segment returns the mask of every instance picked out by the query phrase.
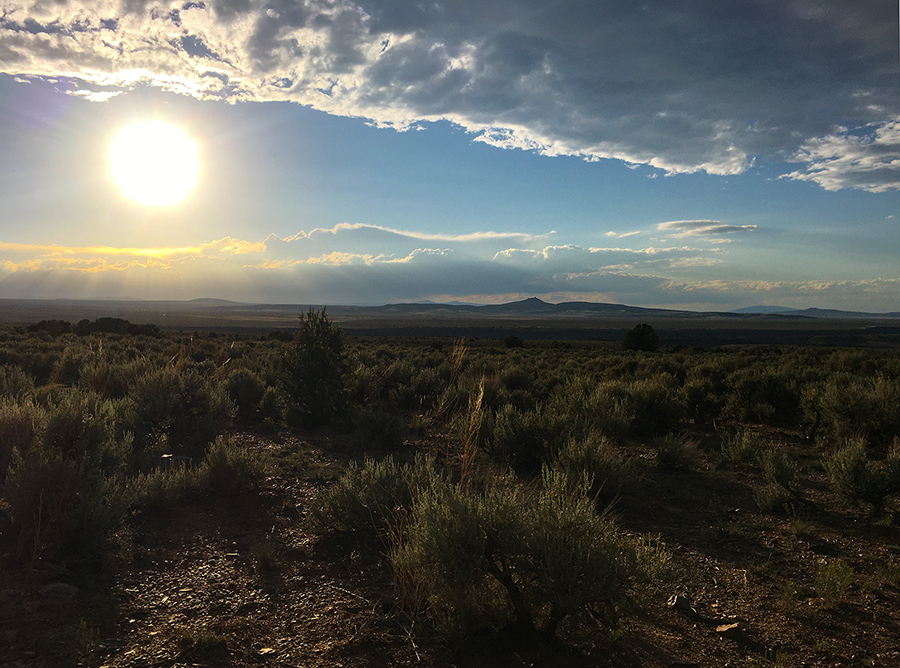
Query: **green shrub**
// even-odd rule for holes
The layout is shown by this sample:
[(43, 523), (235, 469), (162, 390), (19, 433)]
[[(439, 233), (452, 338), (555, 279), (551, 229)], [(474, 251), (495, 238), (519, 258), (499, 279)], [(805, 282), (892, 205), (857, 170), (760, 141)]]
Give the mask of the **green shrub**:
[(225, 390), (228, 396), (235, 405), (239, 416), (246, 418), (258, 412), (267, 388), (261, 378), (254, 372), (246, 368), (238, 368), (230, 373), (225, 384)]
[(748, 430), (741, 430), (725, 437), (722, 443), (721, 450), (722, 459), (733, 465), (740, 464), (745, 464), (757, 459), (767, 443), (763, 436)]
[(791, 460), (783, 451), (777, 448), (769, 448), (762, 453), (761, 458), (761, 465), (764, 476), (768, 484), (775, 485), (793, 493), (796, 489), (798, 476), (796, 463)]
[(234, 407), (223, 390), (214, 386), (195, 369), (178, 369), (171, 365), (156, 369), (137, 379), (122, 409), (124, 430), (131, 431), (134, 435), (139, 463), (145, 466), (156, 464), (159, 455), (165, 452), (199, 458), (205, 453), (208, 444), (227, 428), (233, 415)]
[(522, 348), (525, 344), (524, 340), (517, 336), (513, 335), (507, 335), (503, 340), (504, 347), (508, 349), (517, 348)]
[(308, 520), (310, 528), (317, 532), (367, 530), (385, 531), (392, 523), (397, 511), (411, 508), (415, 495), (435, 484), (440, 477), (435, 468), (433, 460), (419, 456), (412, 465), (397, 465), (390, 456), (378, 462), (367, 458), (361, 468), (353, 462), (345, 474), (333, 485), (319, 494), (309, 509)]
[(516, 470), (522, 472), (536, 472), (552, 450), (551, 445), (554, 435), (538, 411), (523, 412), (507, 403), (496, 414), (491, 423), (491, 428), (483, 443), (483, 447), (489, 456), (496, 461), (512, 466)]
[(762, 452), (760, 456), (760, 463), (766, 483), (754, 489), (754, 498), (760, 510), (767, 513), (780, 513), (788, 510), (791, 500), (799, 497), (797, 490), (798, 473), (796, 463), (789, 458), (781, 449), (770, 447)]
[(403, 438), (405, 427), (403, 420), (394, 412), (383, 406), (367, 406), (358, 413), (355, 420), (356, 437), (360, 445), (367, 449), (396, 449), (403, 445)]
[(20, 402), (5, 398), (0, 401), (0, 484), (5, 479), (14, 451), (25, 454), (37, 443), (42, 442), (47, 423), (47, 412), (40, 406), (29, 399)]
[(878, 586), (887, 585), (891, 586), (895, 588), (900, 588), (900, 560), (891, 557), (886, 563), (879, 567), (874, 579)]
[(197, 472), (198, 484), (208, 492), (233, 494), (241, 491), (257, 489), (265, 474), (265, 468), (259, 457), (246, 448), (241, 446), (232, 438), (219, 436), (209, 449)]
[(65, 348), (62, 355), (55, 363), (51, 373), (50, 381), (52, 384), (72, 386), (78, 383), (82, 367), (85, 363), (86, 359), (86, 354), (82, 348), (73, 344)]
[(424, 368), (419, 370), (415, 377), (412, 380), (412, 389), (416, 399), (416, 408), (421, 409), (431, 409), (436, 403), (444, 388), (444, 383), (438, 370), (434, 368)]
[(228, 646), (228, 638), (215, 630), (203, 627), (192, 629), (184, 629), (180, 631), (177, 641), (178, 655), (178, 661), (193, 665), (213, 665), (224, 666), (230, 663), (231, 652)]
[(583, 377), (576, 377), (556, 388), (545, 407), (545, 413), (553, 416), (563, 426), (568, 436), (584, 437), (592, 433), (600, 433), (616, 440), (624, 438), (629, 431), (635, 416), (628, 385), (620, 381), (608, 381), (596, 384)]
[(883, 460), (870, 460), (865, 440), (860, 437), (846, 440), (844, 445), (823, 459), (823, 466), (828, 476), (832, 490), (851, 502), (862, 501), (872, 505), (874, 515), (882, 514), (887, 497), (900, 493), (900, 447), (897, 440), (888, 456)]
[(677, 382), (670, 374), (658, 374), (654, 376), (634, 381), (630, 384), (628, 390), (630, 397), (630, 411), (633, 417), (630, 427), (631, 433), (644, 436), (665, 433), (675, 426), (684, 415), (684, 410), (677, 399)]
[(696, 443), (671, 433), (664, 436), (655, 438), (650, 442), (657, 454), (657, 465), (662, 468), (673, 471), (688, 471), (696, 454)]
[(878, 372), (874, 377), (862, 378), (839, 374), (804, 394), (804, 421), (828, 438), (837, 441), (864, 434), (873, 445), (884, 447), (896, 437), (900, 437), (900, 382)]
[(125, 506), (120, 484), (114, 479), (86, 469), (82, 464), (54, 449), (36, 445), (23, 456), (15, 453), (3, 490), (3, 495), (12, 528), (16, 533), (18, 554), (32, 559), (60, 557), (63, 553), (95, 556), (105, 546), (108, 538), (124, 518)]
[(820, 558), (818, 564), (814, 586), (817, 593), (823, 600), (825, 606), (831, 608), (841, 602), (845, 597), (853, 581), (854, 573), (853, 568), (841, 560)]
[(94, 392), (108, 399), (121, 399), (128, 394), (129, 388), (136, 378), (146, 371), (147, 362), (137, 361), (122, 363), (113, 363), (101, 356), (86, 363), (81, 369), (79, 380), (79, 387), (87, 391)]
[(32, 446), (24, 456), (14, 453), (3, 491), (3, 498), (7, 505), (11, 524), (18, 537), (17, 550), (20, 556), (27, 555), (33, 560), (45, 555), (54, 556), (64, 540), (66, 532), (71, 526), (81, 484), (82, 469), (79, 464), (63, 456), (60, 452)]
[(707, 378), (695, 378), (687, 379), (678, 392), (678, 399), (683, 406), (687, 417), (693, 420), (695, 424), (707, 424), (718, 416), (721, 410), (721, 401), (714, 382)]
[(563, 624), (586, 624), (602, 628), (611, 628), (638, 593), (663, 572), (669, 555), (656, 545), (631, 538), (620, 532), (609, 519), (599, 514), (584, 485), (573, 490), (567, 475), (545, 468), (543, 489), (537, 497), (527, 495), (516, 486), (502, 481), (489, 485), (481, 495), (451, 484), (436, 485), (417, 496), (410, 520), (390, 556), (403, 591), (421, 592), (425, 611), (447, 631), (464, 633), (473, 629), (511, 626), (533, 641), (535, 632), (551, 640)]
[(195, 470), (187, 464), (180, 464), (173, 468), (165, 469), (158, 469), (133, 476), (129, 479), (126, 491), (126, 496), (131, 506), (138, 510), (151, 511), (159, 511), (172, 508), (196, 492), (200, 486), (199, 478)]
[(94, 393), (72, 389), (56, 394), (56, 400), (49, 408), (44, 440), (48, 447), (55, 448), (78, 461), (84, 461), (88, 464), (106, 470), (111, 470), (123, 464), (126, 453), (122, 446), (122, 441), (116, 441), (117, 413), (113, 404)]
[(518, 390), (527, 390), (533, 387), (534, 383), (534, 378), (527, 368), (513, 362), (501, 372), (500, 379), (505, 388), (511, 392)]
[(35, 389), (34, 378), (18, 366), (5, 365), (0, 367), (0, 397), (20, 402), (28, 398), (33, 397)]
[(786, 489), (778, 484), (770, 482), (754, 488), (753, 495), (758, 508), (765, 513), (780, 513), (786, 511), (792, 498)]
[(217, 495), (256, 490), (264, 479), (267, 469), (264, 461), (256, 454), (239, 445), (232, 437), (219, 436), (210, 446), (204, 458), (195, 466), (189, 461), (176, 462), (170, 467), (164, 467), (130, 477), (126, 495), (132, 507), (146, 511), (159, 511), (173, 508), (187, 499), (205, 494)]
[(437, 412), (442, 415), (450, 417), (457, 414), (466, 407), (469, 399), (469, 390), (456, 384), (446, 386), (437, 401)]
[(635, 478), (632, 467), (623, 458), (611, 440), (599, 433), (582, 439), (570, 439), (551, 460), (553, 468), (561, 473), (576, 486), (587, 485), (589, 495), (603, 505), (613, 502), (619, 495), (630, 490)]
[(306, 314), (301, 313), (299, 327), (293, 343), (281, 362), (280, 383), (287, 403), (285, 417), (289, 423), (305, 426), (315, 426), (332, 423), (340, 416), (346, 405), (347, 398), (346, 379), (349, 369), (342, 329), (331, 322), (324, 309), (320, 312), (310, 308)]
[(753, 422), (769, 424), (791, 424), (798, 415), (801, 400), (800, 381), (792, 375), (790, 369), (784, 369), (774, 372), (756, 365), (752, 365), (738, 369), (728, 377), (723, 414), (725, 418), (737, 422)]

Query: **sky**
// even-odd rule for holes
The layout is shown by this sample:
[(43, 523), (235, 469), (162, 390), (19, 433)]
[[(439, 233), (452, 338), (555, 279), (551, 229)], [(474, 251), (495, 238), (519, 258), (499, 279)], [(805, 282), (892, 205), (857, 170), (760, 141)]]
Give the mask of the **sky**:
[[(381, 304), (416, 301), (499, 303), (535, 296), (554, 302), (578, 300), (701, 310), (726, 310), (758, 304), (900, 312), (900, 30), (896, 0), (476, 0), (405, 2), (397, 0), (0, 0), (0, 298), (139, 299), (219, 298), (247, 302), (314, 304)], [(199, 173), (185, 200), (154, 207), (128, 198), (110, 168), (110, 146), (119, 131), (145, 121), (162, 121), (195, 141)], [(165, 149), (163, 172), (175, 174), (185, 159)]]

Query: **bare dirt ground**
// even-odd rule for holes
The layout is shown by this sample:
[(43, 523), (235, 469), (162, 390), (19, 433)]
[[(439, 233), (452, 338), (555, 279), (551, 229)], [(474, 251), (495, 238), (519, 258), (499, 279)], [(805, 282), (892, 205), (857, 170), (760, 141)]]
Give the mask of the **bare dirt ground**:
[[(699, 447), (686, 471), (665, 471), (656, 465), (654, 450), (636, 443), (626, 449), (643, 475), (637, 491), (619, 500), (614, 512), (624, 530), (659, 533), (673, 553), (678, 576), (638, 617), (626, 620), (616, 635), (545, 646), (494, 638), (460, 644), (435, 636), (424, 621), (413, 621), (398, 608), (384, 545), (365, 543), (351, 536), (313, 536), (304, 530), (303, 516), (317, 489), (341, 469), (351, 452), (323, 433), (273, 439), (245, 432), (238, 437), (250, 448), (269, 453), (276, 464), (261, 490), (228, 498), (204, 499), (133, 521), (116, 539), (116, 546), (103, 569), (81, 564), (4, 564), (0, 576), (0, 668), (88, 666), (173, 668), (177, 666), (367, 667), (372, 666), (456, 666), (460, 668), (531, 666), (594, 666), (659, 668), (673, 666), (900, 666), (900, 584), (888, 565), (900, 561), (900, 527), (837, 504), (811, 461), (804, 469), (803, 499), (789, 516), (760, 513), (751, 494), (758, 471), (722, 466), (698, 434)], [(826, 602), (815, 576), (823, 563), (837, 559), (853, 568), (850, 588), (836, 601)]]

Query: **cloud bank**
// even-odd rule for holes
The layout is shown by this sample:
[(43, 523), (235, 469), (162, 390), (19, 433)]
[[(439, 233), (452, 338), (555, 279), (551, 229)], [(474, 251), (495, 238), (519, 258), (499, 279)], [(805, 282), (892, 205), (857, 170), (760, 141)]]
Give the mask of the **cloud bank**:
[[(705, 309), (726, 309), (760, 303), (876, 310), (900, 300), (900, 279), (875, 279), (855, 281), (789, 281), (713, 280), (707, 269), (727, 265), (729, 250), (699, 236), (692, 237), (693, 245), (588, 248), (572, 244), (547, 244), (547, 237), (523, 234), (431, 235), (367, 225), (340, 225), (303, 231), (286, 238), (273, 235), (261, 242), (230, 238), (177, 248), (72, 247), (0, 243), (0, 298), (115, 298), (182, 299), (214, 297), (257, 303), (375, 304), (428, 300), (441, 301), (504, 302), (534, 295), (553, 301), (580, 300)], [(681, 221), (670, 230), (698, 230), (711, 221)]]
[(878, 192), (899, 187), (896, 7), (882, 0), (858, 0), (850, 7), (842, 0), (748, 0), (738, 3), (704, 0), (690, 3), (613, 1), (607, 2), (508, 0), (405, 2), (394, 0), (70, 0), (63, 2), (6, 0), (0, 8), (0, 71), (17, 76), (68, 77), (73, 93), (99, 102), (142, 82), (206, 100), (289, 100), (335, 114), (365, 118), (380, 125), (404, 129), (429, 121), (448, 120), (470, 131), (475, 139), (498, 147), (532, 149), (548, 155), (575, 155), (591, 160), (611, 158), (675, 173), (737, 174), (759, 161), (793, 160), (801, 165), (785, 178), (811, 181), (827, 189), (854, 188)]

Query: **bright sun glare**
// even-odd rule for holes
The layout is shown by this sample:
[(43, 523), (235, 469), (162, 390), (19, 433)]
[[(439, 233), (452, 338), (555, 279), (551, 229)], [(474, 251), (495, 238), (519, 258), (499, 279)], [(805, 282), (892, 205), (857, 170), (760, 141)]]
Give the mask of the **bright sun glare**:
[(127, 198), (151, 206), (169, 206), (182, 201), (192, 190), (198, 175), (198, 149), (196, 143), (179, 129), (158, 121), (135, 123), (119, 132), (113, 140), (110, 150), (111, 174)]

